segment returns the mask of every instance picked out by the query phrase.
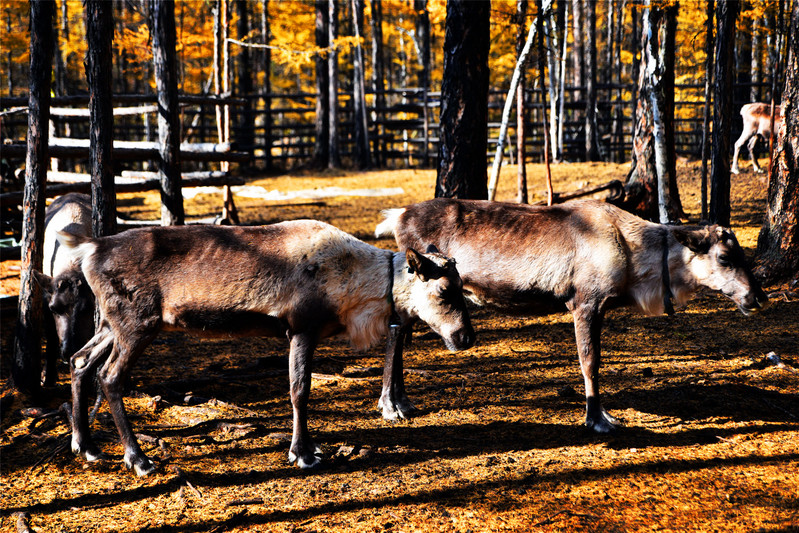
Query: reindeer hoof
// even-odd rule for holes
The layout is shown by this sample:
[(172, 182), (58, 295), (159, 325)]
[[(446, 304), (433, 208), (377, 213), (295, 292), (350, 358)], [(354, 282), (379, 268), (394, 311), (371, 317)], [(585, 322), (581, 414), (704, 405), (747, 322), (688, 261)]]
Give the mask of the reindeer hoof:
[(288, 460), (290, 464), (294, 464), (303, 469), (315, 469), (321, 466), (322, 462), (322, 451), (320, 447), (312, 443), (312, 452), (298, 453), (290, 450), (288, 454)]
[(123, 460), (124, 463), (127, 469), (134, 471), (138, 477), (143, 477), (155, 472), (156, 468), (154, 464), (145, 456), (136, 456), (132, 455), (130, 456), (126, 455)]
[(378, 403), (378, 409), (381, 410), (382, 416), (385, 420), (392, 421), (396, 421), (402, 419), (409, 419), (419, 411), (406, 397), (395, 401), (384, 400), (382, 397)]
[(76, 455), (82, 456), (86, 461), (91, 462), (106, 459), (106, 456), (102, 452), (97, 445), (92, 442), (87, 442), (81, 443), (73, 436), (71, 443), (72, 452)]
[(623, 422), (609, 414), (604, 408), (602, 408), (598, 417), (587, 417), (585, 424), (586, 427), (596, 433), (601, 434), (608, 434), (616, 432), (623, 423)]

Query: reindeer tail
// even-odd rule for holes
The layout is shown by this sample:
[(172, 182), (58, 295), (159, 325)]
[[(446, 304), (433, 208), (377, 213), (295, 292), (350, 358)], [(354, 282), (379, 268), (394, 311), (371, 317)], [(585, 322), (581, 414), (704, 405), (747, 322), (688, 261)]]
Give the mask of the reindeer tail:
[(399, 217), (405, 212), (405, 208), (397, 208), (393, 209), (387, 209), (380, 212), (385, 219), (376, 226), (375, 235), (377, 237), (381, 237), (394, 236)]
[(59, 243), (65, 247), (71, 250), (72, 257), (80, 264), (82, 264), (84, 258), (92, 253), (96, 247), (93, 239), (87, 236), (74, 234), (64, 230), (56, 231), (56, 237)]

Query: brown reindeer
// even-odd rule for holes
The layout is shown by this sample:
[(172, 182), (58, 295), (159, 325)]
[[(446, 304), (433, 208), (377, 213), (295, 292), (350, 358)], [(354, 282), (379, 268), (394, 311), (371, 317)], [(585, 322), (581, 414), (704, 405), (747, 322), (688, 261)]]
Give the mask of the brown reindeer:
[(466, 349), (475, 342), (454, 262), (439, 253), (419, 253), (410, 248), (403, 254), (375, 248), (327, 224), (316, 221), (293, 221), (260, 227), (230, 227), (208, 226), (144, 228), (94, 240), (62, 233), (59, 240), (72, 249), (97, 300), (103, 328), (71, 359), (73, 404), (72, 450), (91, 461), (102, 455), (91, 438), (87, 420), (87, 390), (85, 378), (91, 368), (99, 366), (98, 376), (123, 444), (125, 466), (144, 476), (155, 469), (137, 443), (123, 406), (121, 386), (134, 363), (160, 330), (182, 330), (202, 336), (288, 336), (290, 347), (289, 363), (290, 393), (293, 409), (293, 435), (288, 458), (304, 469), (319, 464), (319, 452), (307, 430), (307, 404), (311, 381), (310, 361), (320, 339), (343, 333), (356, 349), (366, 349), (386, 335), (392, 314), (403, 325), (420, 318), (439, 334), (451, 350)]
[(762, 173), (763, 169), (759, 166), (754, 150), (759, 136), (767, 142), (773, 131), (775, 135), (781, 126), (781, 109), (779, 105), (775, 106), (775, 113), (773, 127), (771, 121), (771, 108), (769, 104), (756, 102), (742, 106), (740, 111), (743, 121), (743, 131), (735, 144), (731, 172), (735, 174), (739, 174), (738, 160), (741, 147), (748, 141), (747, 147), (752, 161), (753, 167), (757, 173)]
[[(384, 212), (385, 219), (377, 228), (376, 235), (394, 235), (401, 250), (429, 242), (457, 261), (467, 299), (510, 313), (538, 315), (569, 309), (573, 316), (578, 354), (586, 391), (586, 426), (599, 433), (610, 432), (618, 422), (601, 407), (599, 390), (600, 336), (603, 317), (606, 310), (629, 305), (651, 316), (672, 311), (672, 300), (683, 305), (701, 285), (720, 291), (737, 303), (745, 314), (760, 310), (768, 299), (746, 265), (744, 254), (731, 230), (717, 226), (697, 227), (666, 226), (648, 222), (609, 204), (592, 200), (576, 201), (550, 207), (442, 198)], [(385, 417), (406, 416), (413, 409), (403, 391), (402, 374), (395, 372), (385, 379), (381, 403)], [(394, 353), (395, 365), (401, 368), (401, 345)]]

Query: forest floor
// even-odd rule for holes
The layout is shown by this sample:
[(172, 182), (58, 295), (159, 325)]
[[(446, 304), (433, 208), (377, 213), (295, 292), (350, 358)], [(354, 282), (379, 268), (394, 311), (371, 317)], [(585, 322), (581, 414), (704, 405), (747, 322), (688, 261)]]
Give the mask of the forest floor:
[[(799, 303), (785, 284), (767, 289), (776, 294), (768, 310), (747, 318), (724, 296), (705, 290), (673, 317), (644, 317), (626, 310), (610, 312), (604, 326), (602, 384), (605, 406), (626, 424), (617, 434), (599, 437), (583, 429), (584, 398), (570, 314), (556, 314), (541, 318), (505, 317), (481, 309), (472, 313), (479, 343), (467, 352), (448, 353), (440, 339), (420, 327), (405, 356), (407, 392), (420, 410), (417, 417), (402, 422), (384, 422), (376, 409), (384, 357), (381, 347), (359, 354), (340, 341), (324, 342), (315, 357), (309, 425), (325, 454), (323, 468), (308, 473), (286, 463), (292, 425), (286, 365), (287, 343), (279, 339), (198, 339), (178, 334), (161, 334), (135, 366), (126, 407), (146, 453), (158, 463), (157, 473), (140, 479), (121, 465), (121, 448), (104, 404), (92, 429), (111, 460), (88, 464), (69, 452), (69, 428), (64, 417), (31, 418), (28, 403), (3, 381), (0, 438), (0, 531), (15, 531), (16, 512), (29, 512), (32, 530), (56, 532), (251, 531), (317, 532), (544, 531), (799, 531)], [(243, 224), (259, 224), (299, 218), (322, 219), (380, 247), (395, 248), (393, 241), (372, 237), (381, 210), (433, 197), (435, 171), (389, 171), (248, 178), (249, 193), (304, 191), (297, 195), (236, 196)], [(763, 177), (747, 172), (732, 178), (733, 229), (749, 255), (754, 251), (765, 207), (766, 185)], [(562, 164), (552, 166), (556, 191), (568, 191), (625, 177), (627, 164)], [(683, 205), (695, 223), (699, 217), (699, 171), (696, 163), (680, 162), (679, 179)], [(137, 219), (158, 217), (158, 194), (120, 195), (119, 208), (124, 216)], [(220, 211), (221, 195), (214, 191), (185, 201), (189, 216), (213, 216)], [(45, 407), (52, 410), (70, 399), (66, 366)], [(8, 376), (13, 318), (2, 319), (2, 376)], [(19, 261), (2, 261), (3, 291), (14, 293), (18, 285)], [(504, 169), (498, 199), (514, 199), (515, 166)], [(543, 198), (542, 166), (528, 166), (534, 199)], [(771, 351), (782, 359), (784, 367), (764, 362)]]

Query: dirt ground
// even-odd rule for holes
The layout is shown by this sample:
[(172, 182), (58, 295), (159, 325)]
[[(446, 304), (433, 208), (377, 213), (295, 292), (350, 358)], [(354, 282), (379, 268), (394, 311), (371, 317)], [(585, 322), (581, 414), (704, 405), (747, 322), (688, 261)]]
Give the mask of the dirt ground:
[[(69, 428), (63, 416), (36, 418), (21, 410), (30, 406), (4, 382), (0, 458), (0, 531), (16, 531), (16, 512), (30, 512), (29, 524), (35, 531), (112, 532), (176, 531), (391, 532), (578, 531), (799, 531), (799, 303), (787, 285), (768, 288), (774, 303), (762, 314), (746, 318), (721, 294), (703, 292), (673, 317), (644, 317), (625, 310), (610, 312), (603, 333), (602, 387), (605, 406), (626, 425), (613, 436), (594, 436), (583, 428), (584, 398), (570, 315), (558, 314), (540, 318), (504, 317), (481, 309), (472, 313), (479, 344), (464, 353), (449, 353), (439, 339), (421, 327), (405, 356), (408, 394), (421, 410), (416, 418), (396, 423), (383, 421), (376, 410), (383, 358), (381, 346), (359, 354), (340, 341), (325, 342), (316, 353), (310, 410), (310, 430), (325, 452), (325, 467), (308, 473), (286, 463), (291, 426), (285, 341), (277, 339), (198, 339), (177, 334), (160, 335), (135, 368), (126, 407), (146, 453), (160, 465), (156, 474), (141, 479), (124, 469), (113, 423), (104, 405), (93, 428), (110, 460), (89, 464), (69, 452)], [(253, 224), (300, 218), (321, 218), (381, 247), (394, 248), (393, 241), (371, 237), (380, 210), (433, 197), (434, 171), (394, 171), (344, 174), (301, 175), (248, 179), (248, 184), (279, 191), (402, 188), (400, 195), (276, 199), (236, 197), (243, 223)], [(760, 176), (745, 173), (733, 178), (733, 226), (744, 248), (753, 253), (764, 210), (767, 184)], [(564, 192), (625, 177), (627, 165), (563, 164), (553, 166), (555, 189)], [(682, 203), (696, 222), (699, 209), (699, 169), (694, 163), (679, 163)], [(158, 195), (121, 195), (120, 210), (128, 218), (158, 217)], [(186, 202), (188, 215), (202, 217), (219, 214), (221, 194), (201, 194)], [(69, 399), (69, 381), (65, 371), (45, 408), (54, 409)], [(3, 318), (2, 371), (7, 376), (13, 319)], [(3, 261), (3, 291), (15, 292), (19, 262)], [(543, 198), (543, 167), (530, 164), (528, 172), (534, 197)], [(503, 170), (499, 199), (512, 200), (516, 168)], [(763, 362), (772, 351), (782, 359), (783, 367)]]

